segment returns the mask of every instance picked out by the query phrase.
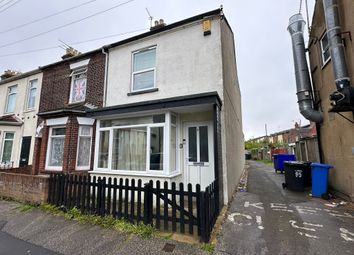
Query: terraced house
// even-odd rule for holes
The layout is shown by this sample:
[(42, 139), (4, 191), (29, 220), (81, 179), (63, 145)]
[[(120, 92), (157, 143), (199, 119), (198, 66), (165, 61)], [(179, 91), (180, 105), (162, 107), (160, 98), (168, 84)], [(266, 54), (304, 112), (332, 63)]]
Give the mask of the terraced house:
[(104, 93), (104, 108), (88, 109), (88, 115), (97, 120), (96, 129), (95, 163), (91, 174), (95, 176), (116, 177), (127, 177), (131, 179), (154, 180), (182, 183), (200, 184), (203, 189), (217, 179), (220, 192), (219, 197), (221, 205), (228, 202), (243, 170), (244, 158), (241, 107), (241, 97), (238, 84), (233, 33), (220, 8), (191, 18), (167, 25), (161, 20), (148, 32), (103, 47), (107, 60), (106, 82)]
[(42, 80), (42, 74), (40, 70), (36, 70), (21, 74), (17, 72), (8, 70), (1, 76), (0, 87), (0, 168), (12, 168), (25, 167), (30, 171), (27, 167), (32, 164), (37, 123), (37, 117)]

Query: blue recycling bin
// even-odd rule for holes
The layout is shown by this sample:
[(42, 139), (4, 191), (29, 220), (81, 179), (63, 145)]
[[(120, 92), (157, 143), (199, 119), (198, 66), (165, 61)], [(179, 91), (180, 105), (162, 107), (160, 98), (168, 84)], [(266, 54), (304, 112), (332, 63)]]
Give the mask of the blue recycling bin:
[(293, 154), (274, 154), (273, 156), (273, 160), (275, 172), (279, 171), (278, 170), (282, 172), (284, 171), (284, 161), (295, 161), (296, 159), (295, 155)]
[(327, 195), (328, 187), (328, 182), (329, 170), (334, 167), (333, 166), (325, 164), (316, 163), (312, 163), (311, 165), (312, 173), (312, 196), (314, 197), (318, 197), (320, 198)]

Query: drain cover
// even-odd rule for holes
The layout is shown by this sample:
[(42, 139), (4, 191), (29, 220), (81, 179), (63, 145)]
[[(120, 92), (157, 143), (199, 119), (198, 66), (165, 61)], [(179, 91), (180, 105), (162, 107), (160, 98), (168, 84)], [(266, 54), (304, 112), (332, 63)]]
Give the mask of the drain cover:
[(175, 248), (175, 245), (174, 244), (166, 243), (163, 249), (162, 250), (166, 252), (173, 252)]

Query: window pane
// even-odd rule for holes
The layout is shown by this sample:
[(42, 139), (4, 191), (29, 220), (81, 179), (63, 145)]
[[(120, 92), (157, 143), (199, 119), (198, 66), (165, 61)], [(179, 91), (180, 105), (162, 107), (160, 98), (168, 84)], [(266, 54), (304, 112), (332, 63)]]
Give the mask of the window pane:
[(140, 128), (135, 128), (115, 129), (113, 132), (112, 165), (112, 169), (119, 170), (146, 171), (146, 150), (147, 134), (147, 130), (145, 126)]
[[(2, 159), (2, 162), (10, 162), (11, 160), (12, 148), (13, 144), (13, 140), (5, 140), (4, 143)], [(6, 135), (9, 134), (8, 132)]]
[(165, 114), (161, 114), (157, 115), (153, 115), (153, 123), (164, 123), (165, 121)]
[(171, 127), (170, 144), (170, 170), (172, 171), (176, 170), (176, 154), (177, 150), (176, 145), (177, 147), (176, 140), (176, 127), (172, 126)]
[(55, 128), (53, 129), (52, 130), (52, 136), (58, 136), (65, 135), (66, 129), (67, 128)]
[(154, 128), (150, 128), (150, 170), (163, 170), (163, 141), (164, 131), (163, 127), (152, 127)]
[(85, 100), (86, 90), (86, 77), (82, 78), (78, 78), (74, 77), (73, 79), (74, 79), (72, 87), (72, 97), (71, 102), (80, 102)]
[(188, 130), (188, 143), (189, 149), (188, 147), (189, 155), (189, 162), (197, 162), (197, 140), (196, 127), (189, 127)]
[(153, 69), (152, 71), (148, 71), (146, 72), (134, 74), (133, 79), (133, 90), (140, 90), (144, 89), (153, 88), (154, 86), (154, 75), (155, 71)]
[(52, 137), (51, 139), (51, 143), (49, 161), (49, 166), (62, 166), (63, 162), (64, 144), (65, 137)]
[(154, 68), (155, 67), (156, 49), (151, 49), (149, 50), (148, 50), (137, 53), (134, 54), (133, 65), (133, 70), (134, 72), (150, 68)]
[(15, 111), (16, 101), (16, 94), (12, 94), (8, 96), (7, 106), (6, 108), (6, 112), (13, 112)]
[(207, 162), (209, 161), (208, 148), (208, 127), (206, 126), (200, 126), (199, 129), (199, 133), (200, 155), (200, 162)]
[(28, 104), (28, 108), (34, 108), (35, 104), (36, 90), (36, 88), (31, 88), (33, 89), (30, 89), (29, 93)]
[(91, 127), (89, 126), (81, 126), (80, 129), (80, 135), (83, 136), (91, 136)]
[(171, 115), (171, 122), (172, 124), (176, 124), (177, 120), (177, 119), (175, 115)]
[(14, 137), (14, 133), (5, 133), (5, 139), (13, 139)]
[(80, 137), (79, 140), (78, 160), (77, 166), (90, 166), (90, 160), (91, 152), (90, 154), (91, 141), (91, 137)]
[(328, 48), (323, 54), (324, 62), (326, 62), (330, 57), (330, 52)]
[(159, 115), (158, 115), (139, 117), (130, 118), (111, 120), (102, 120), (100, 123), (100, 127), (104, 127), (121, 126), (135, 125), (144, 124), (160, 123), (164, 123), (165, 121), (165, 115), (163, 114)]
[(100, 131), (99, 149), (98, 162), (98, 167), (101, 168), (108, 168), (108, 162), (109, 144), (109, 131)]

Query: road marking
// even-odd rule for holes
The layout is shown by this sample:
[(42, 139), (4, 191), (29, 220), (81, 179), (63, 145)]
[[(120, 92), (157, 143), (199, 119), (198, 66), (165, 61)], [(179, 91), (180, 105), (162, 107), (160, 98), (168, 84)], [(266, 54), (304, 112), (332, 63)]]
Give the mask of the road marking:
[(329, 213), (329, 215), (336, 217), (350, 218), (354, 218), (354, 216), (349, 213), (344, 212), (344, 213), (334, 210), (326, 209), (323, 210)]
[(301, 235), (301, 236), (305, 236), (310, 238), (319, 239), (319, 237), (314, 235), (312, 235), (298, 231), (297, 233)]
[(288, 208), (286, 204), (278, 203), (270, 203), (270, 206), (272, 210), (277, 211), (290, 212), (294, 212), (293, 210), (289, 209)]
[(261, 202), (255, 203), (251, 203), (247, 201), (244, 203), (244, 207), (246, 207), (246, 208), (250, 206), (252, 206), (256, 208), (264, 210), (264, 207), (262, 205), (264, 204)]
[(235, 216), (240, 216), (244, 217), (249, 220), (252, 220), (252, 216), (249, 215), (236, 212), (234, 213), (233, 213), (228, 216), (228, 220), (229, 220), (234, 223), (235, 223)]
[(313, 228), (301, 227), (296, 225), (297, 222), (293, 220), (289, 220), (289, 222), (293, 228), (306, 230), (309, 231), (315, 232), (316, 230)]
[(319, 212), (318, 208), (305, 207), (299, 206), (295, 206), (295, 207), (300, 214), (307, 214), (316, 215), (317, 213), (318, 210)]
[(323, 225), (319, 224), (315, 224), (311, 223), (303, 222), (303, 225), (305, 225), (317, 227), (323, 227)]
[(340, 236), (346, 241), (350, 241), (354, 242), (354, 238), (349, 237), (348, 235), (352, 236), (353, 237), (354, 237), (354, 233), (349, 232), (348, 230), (344, 228), (340, 228), (340, 233), (341, 231)]
[(262, 230), (265, 228), (262, 226), (262, 220), (261, 216), (256, 215), (258, 216), (256, 216), (256, 221), (258, 225), (258, 228)]

